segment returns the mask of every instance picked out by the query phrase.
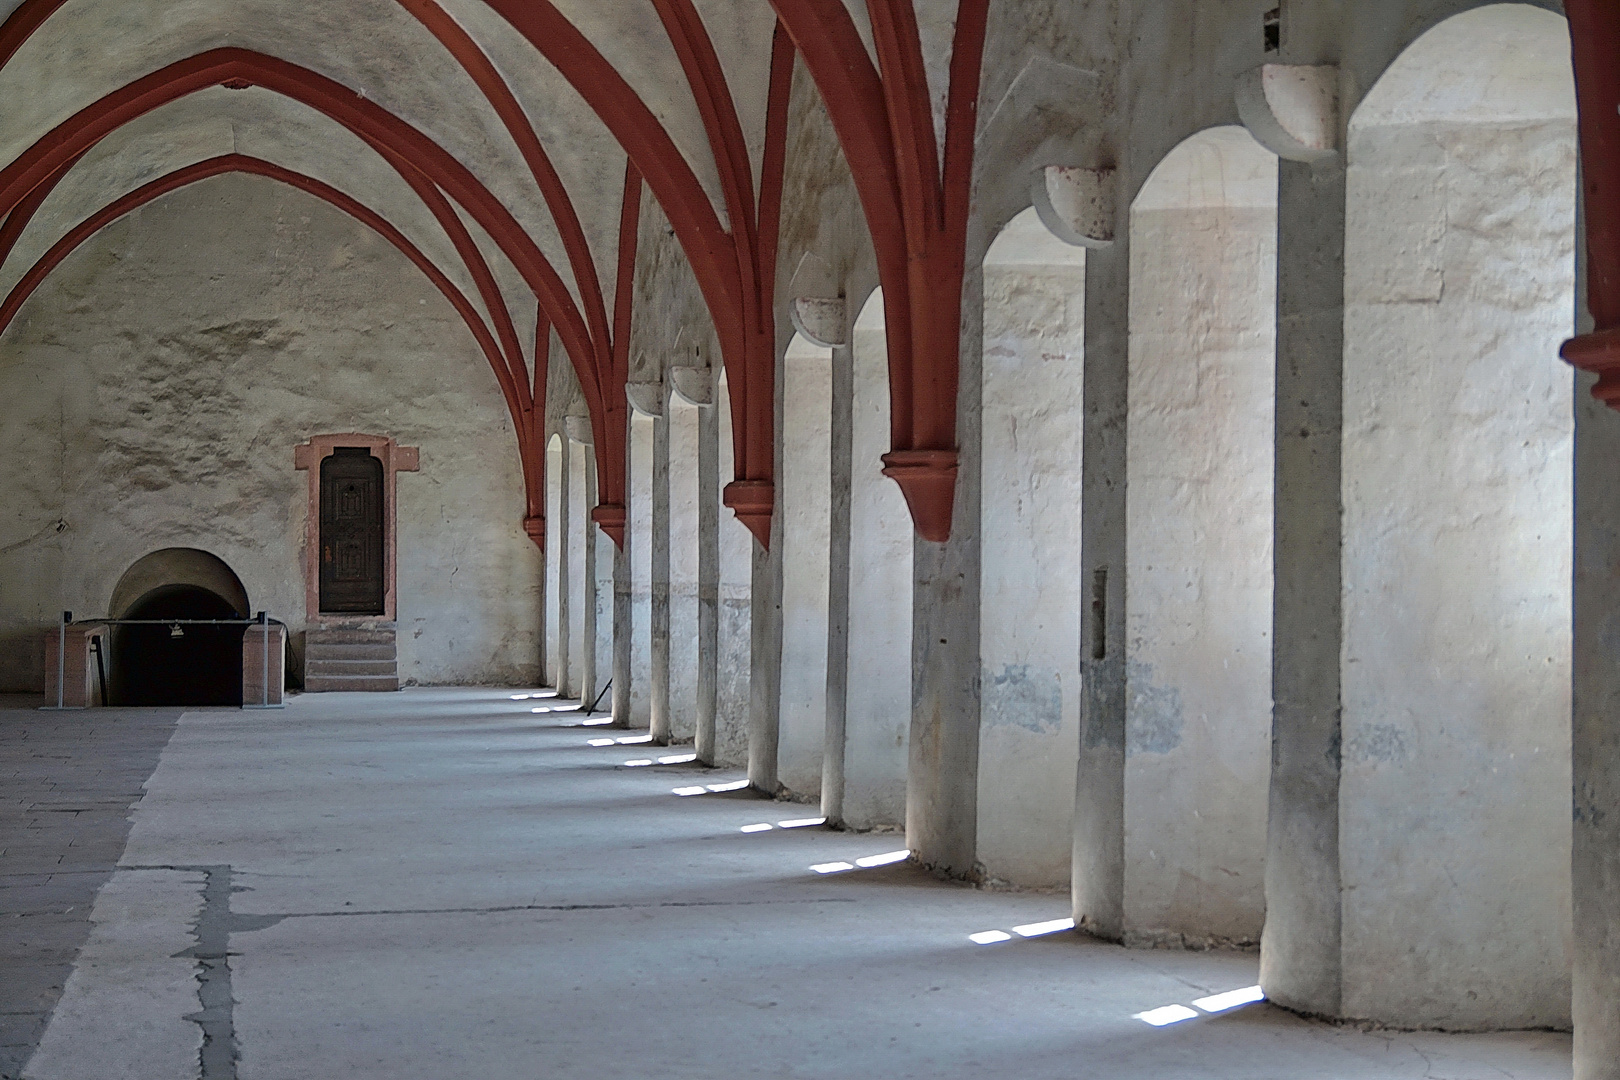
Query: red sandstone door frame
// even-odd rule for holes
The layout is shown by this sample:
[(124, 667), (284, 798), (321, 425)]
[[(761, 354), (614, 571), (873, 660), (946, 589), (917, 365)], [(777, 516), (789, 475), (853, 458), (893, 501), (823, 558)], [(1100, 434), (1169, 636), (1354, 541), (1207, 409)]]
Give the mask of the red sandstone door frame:
[[(401, 446), (391, 437), (353, 433), (314, 435), (308, 442), (294, 447), (294, 467), (308, 474), (308, 501), (304, 542), (304, 572), (306, 587), (306, 618), (309, 623), (327, 626), (350, 626), (397, 621), (397, 473), (420, 471), (420, 448)], [(382, 615), (362, 615), (319, 612), (320, 499), (321, 495), (320, 462), (333, 455), (338, 446), (367, 448), (383, 465), (384, 581), (384, 609)]]

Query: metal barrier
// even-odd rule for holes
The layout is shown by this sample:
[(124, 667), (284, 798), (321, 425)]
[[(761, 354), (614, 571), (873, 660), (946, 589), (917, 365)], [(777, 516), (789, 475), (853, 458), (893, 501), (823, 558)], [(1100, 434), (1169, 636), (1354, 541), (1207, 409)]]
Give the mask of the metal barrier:
[[(67, 630), (74, 625), (117, 626), (136, 626), (147, 625), (172, 627), (176, 636), (180, 636), (180, 628), (186, 626), (227, 626), (260, 627), (261, 646), (260, 701), (256, 703), (242, 702), (243, 709), (274, 709), (286, 707), (283, 701), (270, 702), (271, 626), (280, 627), (285, 632), (286, 623), (271, 619), (264, 610), (251, 619), (99, 619), (75, 620), (72, 611), (63, 611), (58, 624), (56, 642), (57, 661), (56, 704), (40, 706), (44, 711), (73, 711), (83, 709), (83, 705), (67, 705), (65, 693), (67, 670)], [(95, 645), (103, 705), (107, 704), (107, 689), (105, 661), (97, 640)]]

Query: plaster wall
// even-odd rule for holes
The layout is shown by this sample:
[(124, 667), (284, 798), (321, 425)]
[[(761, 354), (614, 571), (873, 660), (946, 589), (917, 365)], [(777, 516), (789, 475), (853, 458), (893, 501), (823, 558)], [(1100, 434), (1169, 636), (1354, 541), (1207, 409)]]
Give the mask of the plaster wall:
[(779, 780), (794, 797), (820, 800), (827, 724), (827, 682), (831, 483), (832, 350), (815, 346), (797, 334), (785, 351), (783, 388), (782, 469), (780, 482), (782, 565), (782, 636)]
[(1368, 97), (1352, 123), (1349, 146), (1345, 385), (1343, 773), (1340, 791), (1345, 1015), (1451, 1027), (1560, 1026), (1570, 1022), (1570, 738), (1573, 413), (1571, 371), (1556, 359), (1559, 345), (1573, 330), (1576, 147), (1567, 33), (1555, 15), (1509, 6), (1460, 17), (1419, 39)]
[(1150, 176), (1132, 208), (1127, 535), (1127, 737), (1125, 812), (1125, 929), (1128, 942), (1258, 943), (1264, 922), (1264, 862), (1270, 757), (1277, 161), (1242, 128), (1223, 127), (1198, 134), (1174, 150)]
[(854, 326), (850, 501), (850, 567), (843, 818), (853, 828), (900, 825), (905, 821), (911, 703), (912, 557), (914, 529), (899, 486), (881, 474), (881, 457), (890, 447), (887, 347), (881, 290), (871, 295)]
[[(742, 765), (748, 762), (748, 737), (751, 702), (750, 680), (752, 651), (752, 562), (753, 536), (729, 508), (718, 506), (719, 589), (718, 593), (714, 761), (718, 764)], [(717, 500), (723, 497), (724, 487), (735, 478), (735, 466), (731, 402), (726, 380), (722, 373), (717, 391), (718, 465)]]
[(1081, 583), (1079, 543), (1081, 402), (1084, 349), (1084, 250), (1064, 244), (1047, 231), (1031, 208), (1006, 226), (984, 261), (981, 628), (982, 698), (978, 783), (978, 857), (989, 877), (1028, 886), (1065, 887), (1069, 879), (1078, 737)]
[(630, 725), (634, 727), (650, 726), (652, 699), (651, 643), (652, 553), (652, 492), (655, 419), (631, 410), (628, 417), (629, 431), (627, 463), (629, 472), (627, 545), (630, 564)]
[(494, 378), (456, 313), (391, 246), (338, 211), (289, 188), (256, 178), (223, 177), (174, 193), (109, 227), (71, 257), (25, 307), (0, 344), (0, 459), (11, 463), (0, 480), (0, 636), (0, 687), (39, 689), (40, 638), (58, 609), (101, 615), (123, 570), (153, 549), (199, 547), (225, 560), (243, 581), (252, 603), (302, 631), (305, 621), (302, 553), (308, 478), (293, 467), (292, 446), (314, 434), (347, 431), (387, 434), (422, 449), (422, 473), (401, 475), (398, 488), (399, 669), (402, 682), (532, 684), (537, 678), (539, 571), (522, 526), (523, 496), (514, 435)]
[(669, 701), (671, 733), (675, 742), (692, 742), (696, 733), (699, 653), (698, 642), (699, 545), (699, 453), (700, 409), (672, 395), (665, 408), (669, 427), (670, 583), (670, 628)]

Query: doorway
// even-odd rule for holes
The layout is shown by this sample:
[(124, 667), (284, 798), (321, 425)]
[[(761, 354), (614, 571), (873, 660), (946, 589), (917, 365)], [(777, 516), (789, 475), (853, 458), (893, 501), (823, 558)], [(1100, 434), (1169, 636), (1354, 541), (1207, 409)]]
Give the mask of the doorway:
[[(112, 683), (114, 704), (126, 706), (241, 706), (243, 624), (217, 626), (175, 623), (164, 625), (123, 625), (114, 632)], [(164, 585), (145, 593), (121, 617), (143, 620), (238, 620), (246, 615), (212, 590), (190, 584)]]
[(337, 447), (320, 464), (320, 612), (379, 616), (384, 613), (384, 548), (383, 465), (367, 447)]

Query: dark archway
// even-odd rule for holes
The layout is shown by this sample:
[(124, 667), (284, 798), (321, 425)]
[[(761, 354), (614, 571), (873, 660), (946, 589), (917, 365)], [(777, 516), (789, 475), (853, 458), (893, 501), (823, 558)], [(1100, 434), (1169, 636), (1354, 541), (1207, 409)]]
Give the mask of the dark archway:
[[(118, 627), (114, 637), (112, 687), (116, 704), (131, 706), (241, 706), (243, 625), (127, 625)], [(218, 594), (195, 584), (163, 585), (144, 594), (123, 616), (130, 619), (238, 619), (246, 616)]]

